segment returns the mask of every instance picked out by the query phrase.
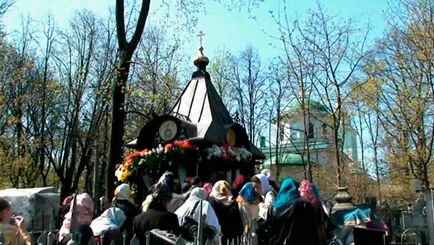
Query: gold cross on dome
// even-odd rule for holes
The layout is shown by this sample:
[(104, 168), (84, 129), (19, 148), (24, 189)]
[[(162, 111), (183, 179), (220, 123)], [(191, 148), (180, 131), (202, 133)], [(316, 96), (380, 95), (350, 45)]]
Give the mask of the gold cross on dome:
[(205, 35), (205, 33), (201, 30), (197, 36), (199, 37), (200, 44), (200, 48), (204, 49), (203, 48), (203, 38)]

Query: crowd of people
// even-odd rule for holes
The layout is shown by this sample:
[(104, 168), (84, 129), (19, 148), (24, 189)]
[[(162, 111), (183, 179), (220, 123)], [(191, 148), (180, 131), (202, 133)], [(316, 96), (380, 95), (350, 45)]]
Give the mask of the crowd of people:
[[(309, 181), (304, 180), (299, 184), (294, 179), (287, 177), (281, 182), (280, 189), (276, 186), (275, 177), (270, 170), (265, 170), (249, 179), (241, 175), (236, 177), (233, 182), (229, 183), (225, 180), (219, 180), (214, 183), (203, 183), (199, 177), (189, 178), (178, 188), (175, 183), (174, 175), (169, 172), (164, 173), (156, 183), (151, 187), (145, 200), (139, 207), (134, 204), (129, 184), (121, 184), (116, 188), (112, 205), (94, 218), (94, 206), (91, 197), (85, 193), (77, 195), (74, 199), (66, 200), (70, 208), (65, 217), (58, 237), (60, 244), (67, 244), (72, 238), (72, 234), (79, 234), (81, 240), (84, 245), (92, 237), (103, 237), (103, 244), (110, 244), (113, 240), (117, 245), (122, 243), (122, 234), (126, 234), (127, 242), (135, 235), (142, 245), (146, 242), (145, 234), (149, 231), (155, 229), (164, 230), (188, 240), (193, 240), (195, 235), (191, 233), (193, 228), (202, 220), (204, 225), (203, 238), (211, 243), (221, 239), (223, 244), (241, 244), (242, 234), (256, 233), (260, 244), (312, 244), (319, 245), (326, 244), (326, 218), (316, 188)], [(76, 227), (72, 230), (71, 223), (77, 223)]]
[[(116, 187), (113, 201), (99, 212), (95, 212), (94, 202), (90, 194), (84, 193), (66, 198), (63, 203), (68, 208), (58, 235), (58, 244), (67, 244), (74, 240), (86, 245), (90, 239), (102, 239), (102, 244), (122, 244), (124, 233), (128, 242), (135, 234), (141, 245), (146, 243), (146, 235), (148, 231), (155, 229), (163, 230), (191, 241), (195, 235), (192, 230), (200, 222), (204, 223), (202, 237), (210, 244), (221, 244), (242, 244), (242, 235), (256, 233), (259, 244), (289, 244), (322, 245), (327, 243), (327, 234), (332, 227), (324, 211), (317, 188), (306, 179), (299, 183), (291, 177), (284, 178), (277, 187), (275, 177), (271, 171), (267, 169), (249, 179), (241, 175), (236, 177), (232, 183), (220, 179), (214, 183), (203, 183), (199, 177), (189, 178), (177, 189), (173, 173), (167, 172), (151, 187), (145, 200), (139, 206), (133, 202), (133, 194), (129, 185), (124, 183)], [(5, 240), (17, 236), (12, 244), (30, 244), (29, 236), (23, 227), (22, 217), (12, 217), (10, 203), (0, 197), (0, 229)]]

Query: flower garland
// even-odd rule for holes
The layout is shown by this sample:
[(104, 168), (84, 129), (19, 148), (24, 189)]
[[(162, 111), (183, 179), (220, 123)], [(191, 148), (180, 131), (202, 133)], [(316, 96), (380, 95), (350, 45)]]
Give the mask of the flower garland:
[(207, 157), (208, 160), (215, 159), (221, 159), (227, 161), (238, 161), (236, 162), (248, 161), (252, 159), (252, 153), (243, 147), (235, 147), (227, 145), (217, 146), (218, 145), (214, 145), (211, 147), (206, 149)]
[[(115, 175), (119, 181), (126, 182), (133, 176), (138, 174), (145, 168), (152, 168), (166, 163), (169, 167), (174, 162), (182, 162), (186, 159), (197, 161), (199, 160), (201, 155), (197, 146), (193, 145), (187, 139), (166, 144), (164, 147), (160, 144), (157, 148), (151, 149), (145, 149), (140, 151), (136, 151), (128, 155), (125, 159), (122, 164), (119, 165), (116, 170)], [(206, 160), (219, 159), (229, 162), (237, 162), (250, 161), (252, 158), (252, 153), (243, 147), (235, 147), (227, 145), (220, 146), (214, 145), (204, 150), (204, 156)]]
[(189, 156), (196, 152), (196, 146), (190, 144), (189, 140), (183, 140), (181, 141), (176, 141), (173, 143), (166, 144), (164, 147), (160, 144), (157, 148), (151, 149), (145, 149), (141, 151), (137, 151), (130, 154), (126, 157), (122, 164), (120, 164), (117, 168), (115, 175), (119, 181), (126, 182), (133, 174), (137, 174), (141, 168), (146, 167), (154, 167), (163, 162), (168, 162), (170, 165), (172, 161), (180, 158)]

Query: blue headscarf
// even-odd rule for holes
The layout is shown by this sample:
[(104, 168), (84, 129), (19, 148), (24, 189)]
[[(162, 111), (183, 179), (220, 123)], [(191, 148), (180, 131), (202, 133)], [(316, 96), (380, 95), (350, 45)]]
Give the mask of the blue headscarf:
[(253, 185), (252, 182), (249, 182), (245, 184), (240, 191), (239, 194), (241, 196), (249, 203), (251, 203), (256, 199), (257, 195), (257, 194)]
[(287, 177), (282, 181), (280, 189), (276, 197), (276, 199), (273, 205), (273, 206), (277, 211), (278, 212), (282, 211), (289, 207), (290, 205), (295, 199), (300, 197), (300, 194), (298, 188), (298, 184), (295, 180), (290, 177)]

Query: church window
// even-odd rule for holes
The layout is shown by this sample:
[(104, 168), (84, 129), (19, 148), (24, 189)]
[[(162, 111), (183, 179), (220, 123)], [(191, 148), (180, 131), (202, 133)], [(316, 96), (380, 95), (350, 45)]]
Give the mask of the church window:
[(314, 137), (314, 126), (313, 124), (309, 122), (308, 129), (308, 139), (313, 139)]

